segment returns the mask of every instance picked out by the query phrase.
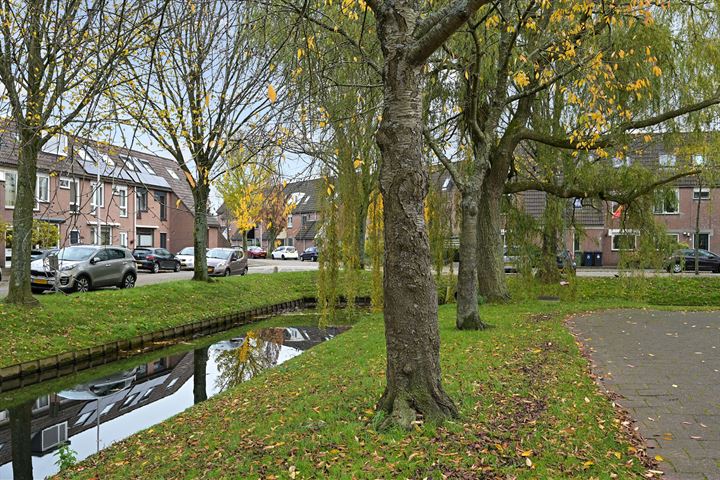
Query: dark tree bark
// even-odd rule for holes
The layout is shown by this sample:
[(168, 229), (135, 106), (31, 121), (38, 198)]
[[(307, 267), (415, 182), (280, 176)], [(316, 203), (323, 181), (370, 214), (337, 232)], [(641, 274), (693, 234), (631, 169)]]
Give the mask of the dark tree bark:
[(193, 364), (194, 368), (193, 383), (194, 404), (197, 404), (206, 400), (207, 400), (207, 376), (208, 347), (193, 350)]
[(39, 138), (26, 128), (21, 128), (20, 140), (22, 143), (18, 160), (17, 191), (13, 219), (13, 230), (12, 263), (11, 274), (6, 302), (18, 305), (39, 305), (38, 300), (32, 296), (30, 281), (30, 266), (31, 260), (33, 211), (35, 204), (35, 184), (38, 153), (40, 149)]
[(32, 412), (33, 400), (20, 405), (10, 408), (9, 411), (11, 438), (13, 477), (16, 480), (33, 480), (32, 465), (31, 440), (31, 430)]
[(194, 202), (194, 256), (195, 260), (194, 265), (194, 272), (192, 280), (197, 281), (208, 281), (207, 258), (208, 232), (207, 215), (209, 192), (210, 190), (208, 185), (202, 182), (202, 176), (199, 182), (193, 187), (192, 191)]
[(397, 425), (408, 429), (418, 414), (431, 421), (439, 421), (457, 415), (457, 408), (442, 388), (439, 355), (440, 344), (437, 313), (437, 292), (431, 269), (429, 240), (424, 219), (423, 203), (428, 191), (428, 177), (422, 158), (422, 136), (421, 67), (409, 60), (407, 48), (414, 40), (408, 27), (416, 23), (418, 14), (400, 2), (378, 12), (378, 36), (382, 45), (385, 62), (383, 73), (384, 87), (384, 106), (382, 119), (376, 138), (383, 160), (380, 172), (380, 186), (384, 201), (385, 248), (384, 273), (384, 295), (387, 356), (387, 385), (378, 407), (389, 414), (384, 426)]
[(504, 176), (500, 176), (492, 169), (490, 174), (486, 176), (479, 202), (478, 226), (477, 230), (478, 240), (478, 253), (477, 258), (479, 293), (488, 301), (507, 301), (510, 297), (504, 272), (502, 232), (501, 202), (505, 180)]
[(538, 277), (542, 283), (549, 284), (557, 283), (560, 279), (560, 273), (558, 267), (556, 258), (558, 241), (560, 233), (560, 226), (562, 211), (562, 203), (558, 198), (546, 193), (546, 203), (543, 218), (542, 235), (541, 254)]

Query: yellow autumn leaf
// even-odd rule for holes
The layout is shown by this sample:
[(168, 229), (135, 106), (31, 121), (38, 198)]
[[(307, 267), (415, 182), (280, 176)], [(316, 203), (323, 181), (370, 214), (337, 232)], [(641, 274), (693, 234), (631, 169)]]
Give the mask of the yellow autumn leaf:
[(520, 71), (515, 74), (514, 78), (514, 82), (519, 88), (523, 88), (529, 84), (530, 82), (528, 76), (525, 72), (521, 71)]
[(656, 455), (654, 458), (655, 460), (659, 462), (663, 462), (664, 460), (665, 459), (661, 456), (660, 455)]
[(468, 80), (469, 80), (469, 74), (467, 70), (465, 70), (464, 75), (465, 79)]
[(522, 457), (528, 457), (532, 455), (533, 453), (533, 451), (531, 450), (525, 450), (527, 451), (523, 451), (521, 454)]
[(182, 200), (178, 199), (176, 201), (176, 208), (179, 208), (181, 203), (181, 201)]
[(208, 93), (205, 98), (205, 106), (207, 107), (209, 106), (211, 97), (209, 93)]
[(277, 94), (273, 86), (271, 85), (269, 85), (267, 95), (270, 101), (273, 103), (277, 100)]
[(662, 75), (662, 71), (660, 67), (656, 65), (652, 67), (652, 70), (654, 75), (658, 77)]
[(354, 161), (354, 168), (358, 168), (365, 163), (359, 158)]
[(297, 55), (297, 59), (300, 61), (304, 54), (304, 50), (302, 48), (298, 48)]

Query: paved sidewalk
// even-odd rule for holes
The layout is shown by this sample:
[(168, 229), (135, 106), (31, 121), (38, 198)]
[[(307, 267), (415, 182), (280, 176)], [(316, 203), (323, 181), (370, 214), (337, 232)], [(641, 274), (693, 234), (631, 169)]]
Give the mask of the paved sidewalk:
[(578, 317), (573, 322), (579, 339), (585, 344), (593, 362), (593, 370), (607, 388), (623, 397), (618, 402), (636, 419), (642, 436), (648, 441), (649, 455), (663, 457), (660, 467), (666, 474), (665, 478), (683, 480), (720, 480), (720, 312), (673, 312), (624, 310), (607, 312)]

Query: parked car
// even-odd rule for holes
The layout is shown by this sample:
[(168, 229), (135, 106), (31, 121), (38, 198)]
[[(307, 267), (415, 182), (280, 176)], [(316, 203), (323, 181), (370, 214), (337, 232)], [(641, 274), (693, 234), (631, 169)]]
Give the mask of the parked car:
[(291, 246), (280, 246), (273, 251), (271, 255), (273, 259), (280, 259), (284, 260), (289, 259), (298, 259), (299, 255), (295, 247)]
[(267, 256), (267, 251), (264, 249), (258, 246), (250, 246), (247, 250), (247, 254), (249, 258), (266, 258)]
[(310, 261), (316, 262), (318, 259), (318, 251), (317, 247), (313, 246), (312, 247), (308, 247), (300, 256), (300, 260), (303, 261), (307, 260)]
[(207, 253), (207, 258), (208, 274), (212, 276), (227, 276), (235, 274), (245, 275), (248, 271), (247, 258), (242, 249), (236, 248), (212, 248)]
[(136, 261), (138, 269), (142, 269), (149, 270), (153, 273), (157, 273), (162, 269), (172, 270), (178, 272), (181, 267), (181, 262), (174, 255), (164, 248), (151, 248), (136, 248), (132, 253)]
[(133, 255), (129, 250), (122, 247), (86, 245), (66, 247), (60, 250), (54, 255), (57, 259), (57, 271), (53, 267), (49, 257), (31, 262), (31, 287), (34, 294), (55, 288), (56, 283), (59, 290), (84, 292), (97, 288), (111, 286), (116, 286), (120, 288), (134, 288), (137, 275), (137, 271)]
[(57, 253), (60, 250), (57, 248), (53, 248), (49, 249), (31, 250), (31, 261), (37, 260), (39, 259), (43, 259), (49, 256), (49, 255)]
[(576, 262), (572, 254), (567, 250), (563, 250), (556, 255), (556, 259), (557, 265), (559, 269), (568, 268), (576, 271), (577, 266)]
[(194, 269), (194, 247), (185, 247), (174, 256), (180, 261), (181, 269)]
[[(693, 271), (695, 268), (695, 249), (682, 249), (674, 252), (672, 256), (666, 260), (665, 268), (668, 272), (679, 273), (684, 270)], [(705, 271), (710, 271), (720, 273), (720, 255), (714, 253), (703, 249), (698, 249), (699, 269)]]

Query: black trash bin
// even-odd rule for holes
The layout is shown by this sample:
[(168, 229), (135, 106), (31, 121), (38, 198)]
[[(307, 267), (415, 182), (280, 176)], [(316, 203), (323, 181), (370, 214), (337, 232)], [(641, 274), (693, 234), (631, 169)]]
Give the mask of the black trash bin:
[(598, 267), (602, 266), (603, 265), (602, 260), (602, 252), (593, 252), (593, 258), (592, 262), (593, 266)]
[(583, 252), (581, 260), (581, 265), (586, 267), (594, 265), (593, 264), (593, 252)]

